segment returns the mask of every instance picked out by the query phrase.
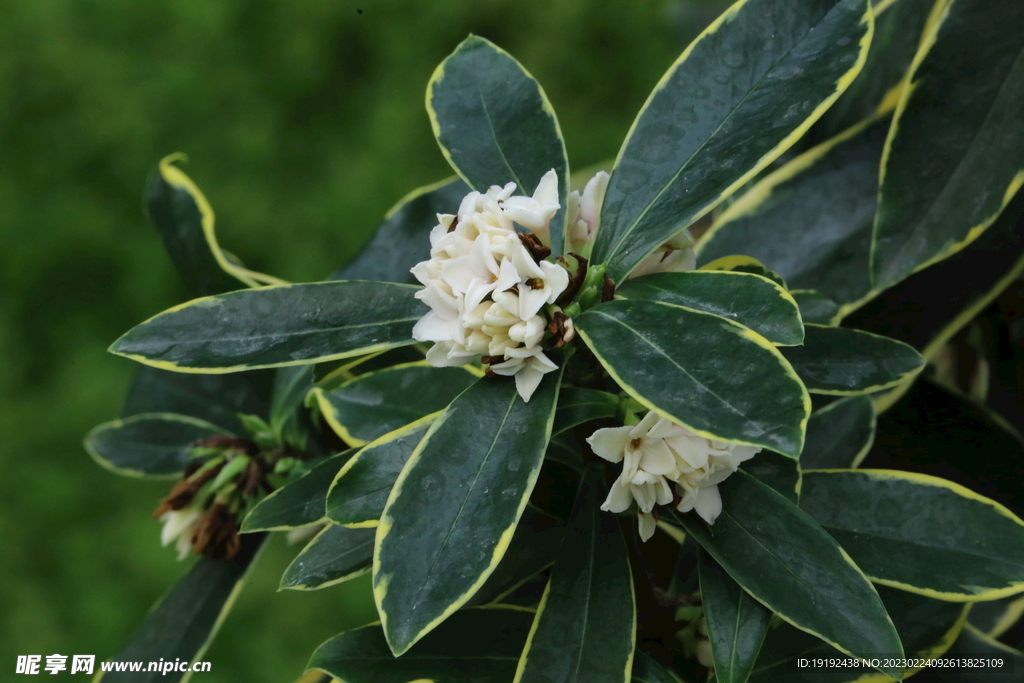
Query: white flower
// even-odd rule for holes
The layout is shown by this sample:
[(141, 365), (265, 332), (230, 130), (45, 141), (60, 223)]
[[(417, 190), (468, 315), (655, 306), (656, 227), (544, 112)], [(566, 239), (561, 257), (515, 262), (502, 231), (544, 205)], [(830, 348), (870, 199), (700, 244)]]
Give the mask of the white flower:
[(175, 540), (179, 561), (188, 556), (192, 549), (192, 537), (198, 523), (203, 515), (199, 510), (192, 508), (168, 511), (159, 518), (164, 524), (161, 533), (161, 545), (165, 547)]
[[(547, 304), (554, 304), (569, 285), (569, 274), (563, 266), (544, 260), (538, 261), (515, 230), (515, 222), (546, 239), (551, 218), (558, 210), (558, 177), (554, 170), (545, 174), (532, 197), (512, 196), (517, 185), (493, 186), (485, 193), (471, 192), (463, 199), (457, 215), (438, 214), (438, 224), (431, 232), (431, 257), (410, 270), (425, 287), (414, 295), (431, 309), (413, 327), (414, 340), (434, 343), (425, 356), (430, 364), (439, 367), (465, 364), (480, 356), (497, 357), (488, 361), (494, 373), (516, 377), (517, 390), (526, 402), (533, 395), (543, 375), (557, 368), (539, 347), (549, 323), (542, 311)], [(572, 321), (567, 319), (560, 324), (568, 331), (563, 340), (572, 339)]]
[(739, 464), (755, 455), (761, 449), (727, 442), (709, 440), (650, 411), (636, 426), (598, 429), (587, 440), (595, 454), (614, 463), (623, 462), (623, 468), (601, 509), (617, 513), (625, 511), (635, 500), (639, 511), (641, 538), (646, 541), (654, 532), (652, 511), (656, 505), (667, 505), (673, 501), (672, 482), (681, 497), (677, 509), (684, 512), (694, 510), (711, 525), (722, 510), (717, 485), (738, 468)]
[(503, 201), (502, 208), (506, 216), (520, 225), (534, 233), (540, 239), (543, 244), (550, 246), (550, 221), (560, 207), (558, 200), (558, 180), (556, 172), (552, 169), (543, 176), (532, 197), (518, 196), (510, 196)]
[(526, 248), (521, 245), (512, 253), (511, 260), (515, 271), (521, 278), (519, 285), (519, 317), (524, 320), (531, 318), (546, 304), (553, 304), (569, 284), (569, 274), (563, 267), (547, 261), (536, 262)]
[(557, 366), (547, 358), (538, 346), (532, 349), (520, 348), (507, 349), (504, 354), (506, 360), (502, 363), (491, 365), (490, 369), (496, 374), (515, 377), (517, 391), (525, 402), (529, 401), (540, 382), (544, 374), (557, 370)]
[(597, 232), (599, 224), (600, 213), (609, 179), (609, 175), (605, 171), (600, 171), (588, 181), (581, 196), (577, 190), (570, 193), (567, 199), (567, 212), (569, 216), (567, 227), (569, 251), (589, 256), (589, 246)]
[(696, 266), (696, 257), (692, 248), (694, 243), (687, 230), (683, 230), (675, 235), (640, 262), (627, 277), (632, 278), (654, 273), (665, 272), (677, 272), (694, 270)]

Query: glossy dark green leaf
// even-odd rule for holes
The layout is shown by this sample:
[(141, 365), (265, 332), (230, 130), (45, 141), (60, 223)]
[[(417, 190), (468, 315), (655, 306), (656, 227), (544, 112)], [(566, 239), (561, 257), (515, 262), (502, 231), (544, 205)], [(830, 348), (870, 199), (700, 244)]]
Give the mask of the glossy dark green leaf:
[(814, 290), (792, 290), (790, 293), (798, 305), (801, 317), (804, 323), (826, 325), (831, 324), (839, 311), (839, 305), (827, 296)]
[(660, 664), (648, 655), (641, 651), (637, 651), (633, 660), (632, 679), (632, 683), (683, 683), (682, 679), (674, 673)]
[(591, 350), (624, 390), (645, 405), (700, 434), (719, 439), (766, 447), (796, 458), (802, 447), (804, 422), (810, 411), (810, 398), (789, 364), (768, 341), (746, 328), (718, 316), (655, 302), (618, 300), (598, 305), (576, 319), (576, 328)]
[[(200, 660), (232, 606), (266, 538), (266, 533), (242, 537), (239, 551), (233, 559), (216, 561), (201, 558), (160, 600), (145, 617), (125, 647), (112, 661), (174, 661), (178, 659), (190, 662)], [(107, 672), (95, 680), (107, 683), (168, 683), (181, 681), (188, 673), (144, 672)]]
[(769, 269), (758, 260), (750, 256), (733, 254), (716, 259), (700, 266), (699, 271), (723, 271), (759, 275), (772, 281), (784, 289), (788, 289), (786, 282), (778, 273)]
[(214, 231), (214, 214), (207, 200), (194, 184), (173, 162), (177, 157), (166, 157), (151, 174), (146, 191), (146, 207), (149, 220), (162, 239), (165, 247), (190, 296), (208, 296), (260, 284), (227, 258), (218, 246)]
[(283, 530), (293, 529), (321, 521), (325, 518), (326, 496), (330, 486), (337, 473), (350, 457), (355, 453), (354, 449), (333, 456), (318, 464), (298, 478), (271, 493), (253, 508), (242, 522), (241, 531), (245, 533), (256, 531)]
[(838, 400), (812, 413), (807, 425), (804, 449), (799, 459), (802, 469), (828, 469), (857, 467), (866, 455), (873, 442), (876, 428), (876, 416), (871, 399), (866, 396), (850, 396)]
[(927, 379), (919, 379), (891, 409), (879, 415), (875, 441), (862, 465), (867, 468), (910, 470), (954, 481), (1007, 507), (1019, 517), (1024, 517), (1024, 487), (1020, 487), (1020, 474), (1018, 468), (1008, 467), (1007, 463), (1024, 462), (1024, 442), (1016, 432), (1007, 428), (1007, 423), (987, 408), (961, 395), (955, 394)]
[(389, 494), (405, 464), (434, 420), (433, 416), (419, 420), (383, 436), (359, 450), (339, 471), (328, 492), (326, 502), (326, 516), (338, 524), (349, 526), (376, 526), (385, 507)]
[(281, 579), (280, 589), (313, 590), (328, 587), (357, 577), (371, 570), (375, 534), (372, 529), (351, 529), (328, 523), (325, 528), (317, 534), (287, 567)]
[(741, 186), (793, 144), (854, 79), (867, 54), (873, 23), (868, 2), (857, 0), (748, 0), (735, 4), (692, 43), (661, 80), (636, 119), (616, 162), (602, 208), (600, 228), (593, 254), (595, 263), (609, 262), (608, 275), (617, 282), (654, 249)]
[(792, 366), (809, 392), (833, 395), (845, 395), (870, 393), (895, 386), (919, 372), (924, 367), (924, 360), (914, 348), (899, 341), (857, 330), (846, 328), (806, 325), (804, 345), (797, 347), (786, 347), (779, 349)]
[(528, 506), (522, 516), (507, 550), (492, 574), (466, 605), (474, 606), (497, 602), (505, 603), (508, 595), (528, 580), (537, 577), (539, 573), (554, 562), (562, 540), (565, 525), (562, 521), (532, 506)]
[(196, 442), (213, 436), (225, 434), (227, 430), (199, 419), (171, 413), (148, 413), (104, 423), (91, 430), (84, 439), (84, 446), (91, 456), (102, 466), (118, 474), (135, 477), (145, 476), (170, 478), (179, 477), (187, 464)]
[(328, 280), (359, 280), (416, 284), (417, 280), (410, 274), (410, 269), (418, 263), (430, 258), (429, 232), (438, 223), (437, 213), (456, 214), (462, 200), (471, 190), (461, 179), (451, 178), (415, 190), (397, 203), (387, 214), (372, 236), (351, 262), (330, 276)]
[(472, 597), (491, 574), (506, 550), (539, 474), (553, 422), (560, 372), (547, 374), (528, 403), (524, 403), (512, 381), (482, 379), (460, 395), (433, 424), (407, 462), (391, 492), (378, 529), (373, 574), (374, 595), (392, 651), (400, 655)]
[(776, 345), (794, 345), (803, 342), (804, 331), (797, 304), (784, 288), (761, 276), (743, 273), (723, 271), (690, 271), (670, 273), (657, 273), (629, 280), (615, 292), (618, 296), (626, 299), (655, 301), (710, 313), (745, 326)]
[(438, 67), (428, 85), (426, 101), (435, 136), (449, 162), (464, 180), (477, 191), (485, 192), (489, 186), (516, 182), (518, 194), (531, 195), (545, 173), (554, 168), (558, 177), (558, 199), (561, 207), (550, 222), (551, 247), (556, 255), (562, 252), (569, 168), (564, 145), (555, 113), (542, 88), (512, 56), (484, 38), (471, 35)]
[(603, 482), (603, 468), (594, 468), (585, 473), (548, 585), (521, 657), (514, 683), (628, 683), (636, 636), (636, 609), (630, 560), (622, 530), (615, 516), (599, 509), (608, 491)]
[(768, 629), (773, 613), (752, 597), (718, 565), (702, 554), (699, 569), (701, 599), (715, 666), (714, 673), (718, 683), (745, 683), (749, 676)]
[(274, 371), (265, 370), (217, 375), (200, 375), (175, 372), (139, 365), (128, 391), (120, 416), (125, 418), (144, 413), (175, 413), (201, 419), (218, 425), (230, 432), (241, 433), (244, 429), (238, 417), (239, 412), (268, 418)]
[(614, 417), (618, 412), (619, 397), (613, 394), (599, 390), (573, 387), (567, 387), (560, 392), (553, 430), (553, 435), (557, 435), (585, 423), (595, 420)]
[[(813, 635), (803, 632), (777, 619), (770, 628), (750, 678), (750, 683), (772, 683), (779, 681), (798, 683), (851, 683), (880, 680), (878, 673), (868, 666), (848, 666), (836, 667), (812, 666), (807, 661), (801, 666), (800, 660), (819, 658), (836, 660), (845, 659), (845, 655)], [(879, 585), (878, 591), (887, 611), (891, 615), (908, 658), (930, 658), (942, 656), (950, 646), (964, 624), (966, 605), (939, 601)], [(878, 652), (873, 657), (898, 657), (892, 653)], [(916, 670), (911, 669), (904, 674), (908, 676)]]
[[(713, 527), (708, 529), (693, 517), (670, 513), (672, 522), (679, 524), (752, 596), (799, 628), (815, 634), (845, 652), (855, 655), (902, 652), (899, 638), (874, 587), (831, 536), (798, 507), (766, 485), (740, 470), (719, 485), (723, 508)], [(882, 667), (885, 673), (896, 673), (896, 668)]]
[(741, 465), (742, 469), (779, 493), (795, 504), (798, 502), (801, 485), (801, 468), (796, 460), (770, 450), (763, 450)]
[(915, 55), (927, 20), (936, 4), (935, 0), (901, 0), (890, 2), (875, 1), (875, 31), (864, 67), (851, 85), (810, 131), (818, 140), (823, 140), (880, 112), (888, 112), (896, 107), (905, 77)]
[(325, 389), (334, 388), (360, 375), (400, 365), (423, 361), (428, 344), (417, 344), (382, 351), (378, 351), (354, 357), (318, 363), (313, 366), (314, 383), (318, 386)]
[(419, 288), (406, 285), (357, 281), (332, 282), (265, 287), (198, 299), (168, 310), (133, 328), (111, 346), (111, 352), (157, 367), (182, 371), (221, 373), (253, 368), (300, 364), (350, 356), (414, 343), (411, 337), (412, 327), (428, 310), (414, 295)]
[(1016, 594), (1000, 599), (975, 603), (971, 607), (968, 617), (969, 623), (984, 634), (997, 638), (1018, 622), (1024, 614), (1024, 594)]
[(303, 406), (306, 396), (313, 387), (311, 365), (282, 367), (276, 370), (271, 403), (270, 426), (280, 442), (301, 449), (305, 449), (308, 439), (308, 431)]
[(636, 609), (628, 551), (616, 515), (599, 510), (608, 492), (603, 482), (603, 468), (591, 468), (585, 475), (550, 578), (520, 660), (514, 683), (629, 683), (636, 633)]
[(830, 470), (805, 473), (800, 506), (838, 541), (863, 571), (876, 582), (943, 600), (962, 601), (993, 599), (1024, 591), (1024, 523), (1004, 507), (954, 483), (918, 473), (889, 470)]
[(904, 90), (886, 144), (872, 252), (872, 278), (879, 290), (890, 286), (925, 265), (947, 257), (978, 237), (997, 217), (1024, 180), (1024, 4), (983, 0), (960, 0), (947, 4), (927, 30), (910, 75), (914, 87)]
[(570, 435), (565, 434), (552, 438), (545, 453), (545, 458), (555, 461), (577, 470), (582, 470), (584, 465), (583, 458), (579, 443)]
[(857, 126), (805, 152), (763, 179), (731, 205), (717, 220), (698, 246), (698, 265), (732, 254), (748, 254), (780, 274), (792, 288), (817, 290), (842, 306), (854, 304), (867, 296), (871, 290), (869, 263), (871, 236), (877, 201), (878, 168), (889, 123), (887, 116)]
[(337, 635), (319, 647), (310, 659), (307, 669), (318, 669), (348, 683), (411, 683), (415, 681), (442, 681), (482, 683), (508, 683), (515, 674), (516, 664), (533, 617), (533, 610), (495, 605), (456, 612), (451, 618), (399, 659), (390, 653), (382, 626), (375, 624)]
[[(946, 683), (1017, 683), (1024, 668), (1024, 653), (986, 635), (968, 625), (961, 631), (959, 636), (947, 653), (948, 657), (956, 657), (972, 661), (976, 666), (965, 666), (940, 670), (940, 678)], [(977, 666), (983, 663), (988, 666)]]
[(1018, 194), (995, 223), (976, 240), (958, 253), (937, 264), (915, 274), (886, 291), (844, 319), (843, 324), (894, 338), (912, 345), (930, 359), (941, 345), (979, 313), (1024, 270), (1024, 194)]
[(468, 371), (463, 367), (443, 368), (431, 367), (424, 361), (360, 375), (331, 390), (317, 390), (317, 399), (324, 417), (345, 441), (353, 445), (363, 445), (418, 419), (444, 409), (457, 396), (479, 378), (479, 372)]

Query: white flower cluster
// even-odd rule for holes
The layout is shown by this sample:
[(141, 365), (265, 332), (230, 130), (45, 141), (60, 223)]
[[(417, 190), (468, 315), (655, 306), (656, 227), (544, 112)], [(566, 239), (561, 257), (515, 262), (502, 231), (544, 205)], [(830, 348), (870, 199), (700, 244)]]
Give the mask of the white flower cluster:
[(654, 532), (656, 521), (652, 513), (655, 505), (669, 505), (675, 498), (671, 484), (680, 498), (676, 508), (683, 513), (694, 509), (708, 524), (713, 524), (723, 508), (717, 485), (734, 472), (740, 464), (760, 452), (760, 448), (707, 439), (650, 411), (637, 425), (596, 430), (587, 440), (595, 454), (613, 463), (623, 462), (623, 468), (601, 509), (616, 513), (625, 511), (635, 499), (639, 510), (639, 528), (642, 539), (646, 541)]
[(432, 309), (414, 326), (413, 337), (418, 341), (435, 342), (427, 354), (429, 364), (439, 367), (465, 364), (480, 356), (500, 357), (503, 362), (491, 363), (490, 370), (498, 375), (515, 376), (517, 391), (528, 402), (544, 374), (558, 369), (539, 346), (549, 321), (542, 314), (543, 306), (554, 303), (570, 283), (567, 269), (546, 260), (537, 260), (516, 233), (514, 222), (528, 229), (543, 242), (548, 239), (550, 220), (560, 207), (557, 196), (557, 176), (554, 170), (545, 174), (532, 197), (512, 196), (517, 185), (493, 186), (486, 193), (472, 192), (464, 198), (457, 215), (438, 214), (439, 224), (431, 231), (431, 258), (416, 265), (411, 271), (425, 287), (415, 295)]

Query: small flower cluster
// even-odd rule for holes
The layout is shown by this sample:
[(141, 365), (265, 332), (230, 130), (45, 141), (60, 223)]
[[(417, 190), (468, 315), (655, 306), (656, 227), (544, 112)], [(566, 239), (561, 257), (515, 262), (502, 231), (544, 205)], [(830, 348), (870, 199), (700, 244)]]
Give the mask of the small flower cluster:
[(635, 499), (638, 507), (640, 535), (645, 541), (653, 535), (657, 520), (654, 515), (654, 506), (674, 504), (681, 513), (694, 510), (711, 525), (721, 512), (722, 504), (717, 485), (734, 472), (740, 464), (760, 452), (760, 448), (704, 438), (650, 411), (637, 425), (599, 429), (587, 439), (595, 454), (613, 463), (623, 462), (623, 467), (601, 509), (617, 513), (627, 510)]
[[(300, 464), (300, 458), (284, 456), (286, 448), (276, 447), (266, 450), (261, 448), (259, 435), (252, 441), (219, 434), (196, 443), (192, 453), (192, 458), (183, 475), (153, 513), (153, 517), (163, 522), (161, 542), (164, 547), (174, 542), (180, 561), (192, 553), (211, 559), (229, 559), (238, 552), (240, 545), (238, 520), (246, 507), (274, 489), (273, 474), (288, 474)], [(250, 422), (257, 419), (252, 416), (243, 416)], [(299, 456), (307, 454), (295, 452)]]
[[(413, 328), (415, 340), (435, 342), (427, 354), (429, 364), (439, 367), (465, 364), (483, 356), (493, 374), (515, 377), (517, 389), (525, 402), (529, 400), (545, 374), (558, 368), (545, 354), (540, 344), (549, 325), (544, 308), (555, 303), (570, 284), (568, 270), (547, 260), (550, 221), (560, 207), (557, 196), (557, 176), (553, 170), (545, 174), (532, 197), (512, 196), (517, 185), (493, 186), (486, 193), (472, 192), (464, 198), (457, 215), (438, 214), (438, 225), (431, 231), (431, 258), (416, 265), (411, 272), (425, 287), (415, 295), (432, 309)], [(563, 322), (563, 341), (569, 341), (573, 333), (571, 321)], [(527, 234), (517, 232), (514, 223), (531, 231)]]

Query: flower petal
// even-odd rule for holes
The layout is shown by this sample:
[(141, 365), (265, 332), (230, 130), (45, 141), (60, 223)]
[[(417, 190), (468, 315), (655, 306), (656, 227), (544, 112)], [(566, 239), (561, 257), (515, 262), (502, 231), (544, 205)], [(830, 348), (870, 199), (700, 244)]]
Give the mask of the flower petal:
[(615, 513), (620, 513), (629, 508), (633, 500), (629, 485), (622, 482), (621, 479), (617, 479), (612, 485), (608, 496), (599, 509)]
[(606, 428), (598, 429), (586, 440), (596, 455), (614, 463), (620, 462), (623, 458), (627, 446), (631, 439), (629, 434), (632, 428), (627, 426), (626, 427)]
[(709, 524), (713, 524), (722, 510), (722, 502), (717, 485), (702, 486), (697, 492), (694, 508), (699, 515)]
[(640, 512), (638, 515), (638, 529), (641, 540), (645, 542), (651, 538), (655, 531), (657, 524), (652, 514)]

